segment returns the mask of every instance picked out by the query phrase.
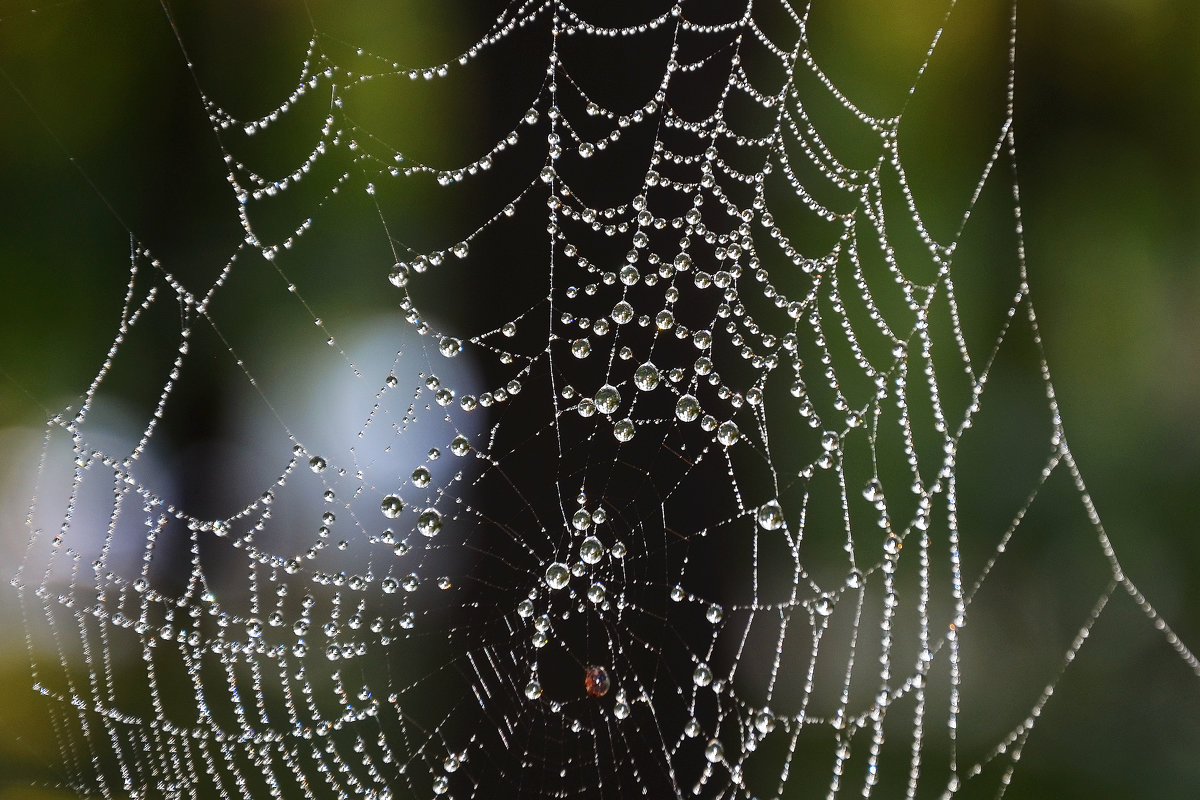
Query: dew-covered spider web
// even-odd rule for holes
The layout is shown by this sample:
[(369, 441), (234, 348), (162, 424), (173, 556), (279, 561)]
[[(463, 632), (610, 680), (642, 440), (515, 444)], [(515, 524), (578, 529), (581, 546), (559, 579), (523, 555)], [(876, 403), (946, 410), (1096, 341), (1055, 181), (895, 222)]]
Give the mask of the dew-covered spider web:
[[(811, 5), (790, 1), (617, 3), (518, 1), (486, 10), (471, 5), (444, 38), (365, 26), (349, 39), (336, 11), (305, 17), (304, 47), (268, 106), (251, 104), (235, 57), (197, 48), (203, 13), (162, 6), (163, 36), (193, 93), (181, 103), (202, 119), (211, 167), (226, 174), (217, 233), (166, 256), (130, 222), (127, 261), (103, 254), (124, 297), (111, 322), (111, 346), (79, 400), (49, 420), (19, 586), (35, 688), (48, 699), (67, 787), (98, 797), (317, 798), (941, 797), (1003, 795), (1041, 718), (1107, 606), (1131, 603), (1194, 673), (1200, 663), (1121, 568), (1066, 441), (1026, 280), (1014, 122), (1017, 10), (1005, 8), (995, 55), (994, 107), (964, 184), (940, 199), (908, 177), (909, 152), (938, 150), (905, 134), (927, 78), (955, 67), (936, 60), (962, 9), (938, 8), (899, 90), (864, 101), (827, 71)], [(997, 678), (987, 652), (1015, 635), (1002, 609), (1020, 589), (1024, 552), (1053, 538), (1091, 571), (1087, 590), (1063, 601), (1068, 635), (1045, 642), (998, 704), (972, 692)], [(223, 419), (209, 444), (182, 447), (178, 430), (207, 415)], [(1025, 417), (1021, 442), (997, 440), (988, 428), (1015, 403)], [(996, 269), (1000, 299), (962, 288), (961, 274)], [(451, 24), (416, 7), (411, 26)]]

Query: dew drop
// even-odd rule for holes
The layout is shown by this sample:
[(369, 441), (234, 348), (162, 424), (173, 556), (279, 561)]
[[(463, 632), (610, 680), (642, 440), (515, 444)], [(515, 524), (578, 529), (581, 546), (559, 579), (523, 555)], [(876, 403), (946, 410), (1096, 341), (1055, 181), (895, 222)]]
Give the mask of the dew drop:
[(604, 667), (593, 665), (586, 668), (584, 678), (584, 685), (586, 693), (590, 696), (596, 698), (603, 697), (610, 690), (611, 682), (607, 672)]
[(719, 425), (716, 432), (717, 440), (723, 445), (727, 447), (731, 446), (738, 441), (740, 437), (740, 433), (739, 429), (735, 423), (727, 420)]
[(704, 687), (711, 684), (713, 676), (711, 671), (706, 664), (702, 663), (695, 668), (692, 678), (695, 685), (699, 687)]
[(578, 509), (572, 517), (572, 524), (574, 528), (581, 531), (587, 529), (591, 523), (592, 518), (586, 509)]
[(558, 562), (553, 562), (547, 568), (545, 574), (545, 581), (549, 588), (553, 590), (560, 590), (567, 586), (570, 578), (570, 573), (565, 564)]
[(587, 536), (580, 545), (580, 557), (583, 562), (590, 565), (598, 563), (601, 559), (604, 553), (604, 547), (598, 538), (594, 536)]
[(613, 430), (614, 437), (620, 442), (627, 442), (634, 438), (636, 431), (634, 424), (630, 418), (625, 418), (615, 423)]
[(759, 526), (765, 530), (777, 530), (783, 526), (785, 519), (782, 509), (777, 501), (772, 500), (760, 507), (757, 513), (757, 519)]
[(412, 483), (419, 488), (423, 488), (428, 486), (431, 480), (431, 474), (429, 470), (423, 466), (415, 468), (411, 475)]
[(441, 530), (443, 526), (443, 522), (442, 515), (435, 508), (426, 508), (419, 516), (417, 522), (417, 529), (424, 535), (428, 537), (436, 536)]
[(676, 416), (680, 421), (687, 422), (695, 421), (699, 417), (701, 409), (698, 401), (696, 397), (690, 394), (683, 394), (677, 402), (675, 412)]
[(470, 450), (470, 445), (469, 441), (465, 436), (460, 434), (454, 438), (450, 444), (450, 448), (452, 453), (457, 456), (465, 456)]
[(595, 405), (598, 410), (605, 414), (612, 414), (618, 410), (621, 400), (620, 392), (615, 387), (610, 384), (606, 384), (597, 391), (595, 398)]
[(542, 688), (540, 682), (533, 678), (526, 686), (524, 692), (526, 697), (531, 700), (534, 700), (540, 697), (542, 693)]
[(612, 320), (619, 325), (624, 325), (630, 322), (634, 316), (634, 308), (627, 302), (623, 300), (615, 304), (611, 313)]
[(641, 391), (651, 391), (659, 385), (660, 379), (660, 373), (656, 366), (650, 362), (645, 362), (636, 369), (634, 375), (634, 383)]
[(571, 344), (571, 353), (577, 358), (582, 359), (590, 355), (591, 349), (590, 342), (585, 338), (575, 339)]
[(594, 582), (589, 588), (587, 594), (589, 601), (595, 604), (601, 603), (605, 598), (606, 594), (606, 590), (603, 584), (599, 582)]
[(381, 502), (381, 511), (384, 516), (389, 519), (394, 519), (399, 516), (403, 508), (403, 504), (400, 498), (395, 495), (388, 495), (383, 498)]
[(462, 349), (462, 343), (460, 339), (449, 337), (443, 337), (439, 343), (439, 350), (442, 355), (448, 358), (452, 358), (458, 355)]
[(719, 763), (723, 758), (723, 745), (718, 739), (711, 739), (708, 743), (705, 749), (705, 758), (711, 763)]
[(325, 471), (327, 467), (327, 463), (325, 459), (319, 456), (313, 456), (309, 461), (309, 468), (315, 473), (321, 473)]

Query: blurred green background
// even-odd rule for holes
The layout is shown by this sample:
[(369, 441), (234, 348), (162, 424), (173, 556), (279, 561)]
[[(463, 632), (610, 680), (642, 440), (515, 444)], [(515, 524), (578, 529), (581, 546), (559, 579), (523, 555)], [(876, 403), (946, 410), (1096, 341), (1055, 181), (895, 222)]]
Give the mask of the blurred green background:
[[(1200, 109), (1200, 14), (1191, 0), (1048, 0), (1019, 6), (1016, 133), (1030, 285), (1070, 443), (1125, 569), (1187, 642), (1200, 647), (1200, 418)], [(0, 557), (6, 578), (20, 562), (43, 421), (64, 406), (77, 403), (111, 344), (125, 286), (131, 232), (182, 275), (202, 276), (224, 261), (240, 239), (222, 166), (170, 22), (157, 4), (84, 1), (59, 4), (9, 2), (0, 7), (0, 340), (0, 446), (4, 447)], [(1193, 797), (1200, 786), (1200, 682), (1119, 593), (1030, 740), (1010, 797)], [(295, 80), (312, 29), (418, 64), (454, 53), (485, 29), (490, 11), (438, 3), (308, 4), (218, 2), (171, 6), (202, 88), (235, 112), (253, 116), (279, 100)], [(1007, 6), (961, 0), (906, 118), (902, 148), (932, 228), (945, 232), (965, 205), (999, 117), (995, 73), (1003, 70)], [(945, 9), (941, 2), (854, 1), (816, 8), (812, 33), (816, 58), (850, 97), (893, 114)], [(0, 613), (0, 799), (56, 797), (58, 747), (30, 683), (16, 596), (5, 581)], [(505, 75), (497, 72), (486, 84), (433, 93), (418, 84), (370, 121), (434, 163), (463, 162), (504, 104)], [(1003, 311), (1015, 287), (1010, 218), (981, 208), (977, 234), (965, 245), (956, 277), (964, 294), (986, 294)], [(452, 200), (417, 190), (396, 202), (407, 209), (411, 237), (435, 239)], [(333, 324), (388, 305), (335, 285), (319, 312)], [(286, 314), (245, 296), (229, 316), (248, 320), (241, 335), (285, 325)], [(358, 250), (337, 252), (340, 275), (378, 263), (378, 230), (372, 227)], [(311, 133), (254, 156), (292, 164)], [(999, 441), (1025, 434), (1020, 415), (994, 421)], [(1084, 539), (1060, 550), (1063, 559), (1095, 547)], [(1023, 603), (1012, 615), (1037, 613)], [(300, 271), (297, 282), (321, 280)]]

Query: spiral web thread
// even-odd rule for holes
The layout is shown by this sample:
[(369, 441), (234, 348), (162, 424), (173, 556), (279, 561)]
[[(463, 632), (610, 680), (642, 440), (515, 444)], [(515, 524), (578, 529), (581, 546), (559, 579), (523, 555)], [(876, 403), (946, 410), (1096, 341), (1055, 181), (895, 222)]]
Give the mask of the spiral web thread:
[[(314, 32), (293, 92), (260, 119), (235, 119), (195, 76), (246, 235), (211, 285), (188, 285), (134, 237), (125, 303), (110, 351), (79, 406), (49, 421), (42, 485), (71, 474), (65, 505), (46, 488), (31, 506), (29, 552), (19, 574), (36, 688), (48, 697), (71, 788), (99, 797), (607, 797), (950, 796), (981, 781), (1003, 795), (1037, 719), (1114, 594), (1127, 593), (1194, 672), (1200, 664), (1121, 569), (1065, 440), (1025, 276), (1013, 128), (1015, 6), (1003, 118), (953, 239), (939, 240), (927, 230), (901, 161), (902, 116), (872, 117), (836, 87), (807, 48), (808, 9), (770, 0), (730, 13), (685, 3), (607, 27), (565, 2), (513, 2), (477, 42), (447, 63), (412, 66)], [(1033, 701), (987, 746), (960, 744), (966, 645), (974, 600), (1005, 561), (1041, 491), (1064, 472), (1107, 566), (1108, 580)], [(202, 519), (158, 489), (147, 455), (200, 332), (214, 336), (288, 443), (264, 454), (277, 475), (235, 514)], [(447, 169), (413, 160), (355, 121), (353, 99), (371, 83), (445, 80), (522, 36), (541, 37), (546, 69), (522, 116), (473, 162)], [(372, 384), (348, 439), (319, 445), (317, 425), (289, 418), (218, 324), (216, 310), (244, 271), (275, 275), (275, 300), (300, 305), (339, 357), (345, 380)], [(1037, 352), (1047, 432), (1029, 492), (1005, 528), (969, 559), (960, 522), (959, 463), (997, 360), (1019, 335)], [(350, 193), (366, 196), (394, 258), (373, 272), (407, 321), (390, 363), (379, 372), (334, 336), (288, 272), (328, 207)], [(955, 255), (979, 199), (996, 186), (1011, 193), (1016, 291), (982, 343), (968, 335), (956, 296)], [(422, 252), (406, 244), (384, 188), (431, 180), (444, 187), (469, 184), (531, 152), (498, 203), (468, 235)], [(146, 318), (163, 309), (178, 319), (176, 356), (159, 377), (154, 413), (131, 443), (111, 446), (88, 417)], [(500, 303), (483, 329), (427, 307), (420, 288), (457, 264), (532, 274), (537, 290)], [(658, 83), (611, 109), (574, 70), (574, 41), (612, 41), (659, 64)], [(308, 153), (293, 169), (271, 178), (234, 155), (245, 138), (267, 134), (312, 97), (333, 98)], [(267, 238), (255, 221), (261, 207), (316, 183), (317, 211), (285, 234)], [(867, 148), (851, 167), (809, 105), (830, 102)], [(588, 195), (624, 169), (631, 190), (611, 206)], [(516, 245), (493, 233), (530, 219), (536, 227)], [(319, 168), (337, 153), (353, 166), (330, 177)], [(912, 96), (941, 36), (940, 28), (908, 93)], [(187, 37), (167, 11), (188, 67)], [(708, 105), (695, 100), (695, 80), (709, 88)]]

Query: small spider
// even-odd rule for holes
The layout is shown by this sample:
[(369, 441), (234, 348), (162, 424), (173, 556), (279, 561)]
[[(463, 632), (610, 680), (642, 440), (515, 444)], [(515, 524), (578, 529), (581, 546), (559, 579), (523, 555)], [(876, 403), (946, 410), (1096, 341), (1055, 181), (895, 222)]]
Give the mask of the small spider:
[(603, 697), (610, 690), (611, 682), (606, 669), (600, 666), (592, 665), (585, 668), (584, 679), (584, 687), (587, 694), (592, 697), (597, 698)]

